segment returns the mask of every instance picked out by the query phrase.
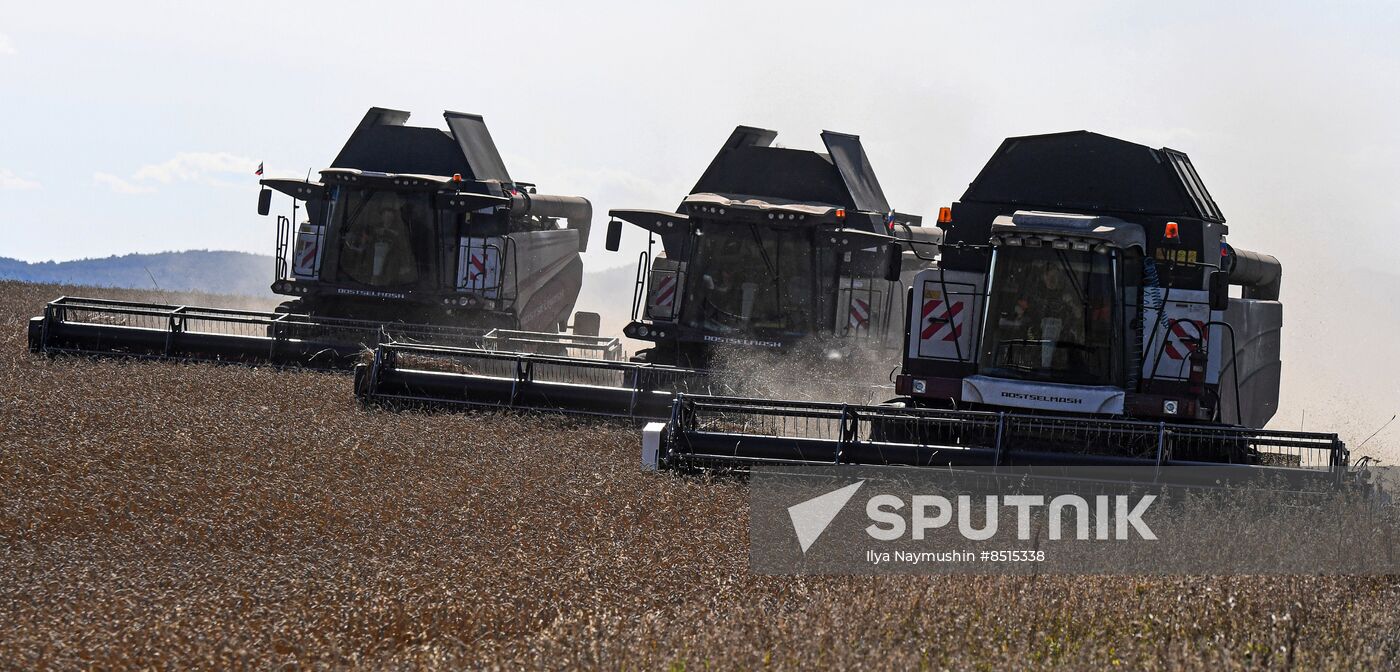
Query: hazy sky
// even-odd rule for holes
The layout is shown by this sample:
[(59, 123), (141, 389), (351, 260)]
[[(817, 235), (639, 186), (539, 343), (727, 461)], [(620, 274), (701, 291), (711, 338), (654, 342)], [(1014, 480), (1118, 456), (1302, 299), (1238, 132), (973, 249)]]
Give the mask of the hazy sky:
[[(39, 260), (198, 247), (266, 252), (272, 248), (272, 221), (255, 216), (255, 164), (264, 160), (270, 174), (299, 174), (326, 166), (369, 105), (411, 110), (416, 123), (440, 125), (442, 108), (484, 113), (514, 176), (539, 183), (543, 191), (588, 195), (600, 211), (613, 207), (675, 207), (734, 124), (774, 127), (787, 147), (819, 147), (819, 129), (861, 134), (891, 201), (902, 210), (927, 213), (957, 198), (1003, 136), (1084, 128), (1189, 152), (1230, 221), (1235, 242), (1280, 254), (1326, 251), (1367, 267), (1387, 268), (1400, 238), (1391, 186), (1400, 182), (1399, 10), (1384, 4), (1309, 6), (1274, 3), (997, 3), (802, 3), (472, 4), (354, 3), (44, 3), (9, 2), (0, 13), (0, 122), (5, 130), (0, 145), (0, 255)], [(595, 255), (594, 268), (619, 265), (620, 257)]]
[[(1232, 242), (1283, 258), (1289, 311), (1336, 309), (1339, 291), (1389, 297), (1395, 287), (1348, 289), (1332, 281), (1358, 268), (1390, 270), (1400, 241), (1400, 46), (1400, 9), (1389, 3), (896, 3), (440, 3), (51, 3), (4, 2), (0, 15), (0, 256), (40, 260), (191, 248), (272, 251), (273, 221), (255, 216), (255, 165), (264, 160), (269, 174), (300, 175), (328, 164), (369, 105), (409, 109), (418, 124), (440, 125), (443, 108), (484, 114), (513, 176), (538, 183), (544, 192), (586, 195), (600, 213), (611, 207), (674, 208), (736, 123), (776, 128), (782, 145), (815, 149), (821, 128), (860, 134), (891, 202), (903, 211), (927, 214), (956, 199), (1005, 136), (1083, 128), (1188, 152), (1230, 223)], [(605, 254), (598, 244), (587, 262), (593, 269), (633, 263), (634, 255)], [(1303, 348), (1319, 331), (1289, 332), (1290, 348)], [(1394, 323), (1397, 312), (1388, 298), (1369, 305)], [(1393, 406), (1399, 385), (1394, 378), (1378, 395)], [(1293, 356), (1321, 365), (1321, 347)]]

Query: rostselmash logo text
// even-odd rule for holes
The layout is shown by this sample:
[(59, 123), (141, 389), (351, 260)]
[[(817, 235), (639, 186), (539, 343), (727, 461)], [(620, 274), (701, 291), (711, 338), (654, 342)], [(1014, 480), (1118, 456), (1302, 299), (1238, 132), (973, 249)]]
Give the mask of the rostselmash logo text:
[[(1125, 495), (1098, 495), (1091, 498), (1070, 494), (1048, 497), (1041, 495), (984, 495), (975, 502), (972, 496), (913, 495), (906, 498), (890, 494), (878, 494), (866, 500), (865, 513), (871, 523), (863, 529), (870, 538), (888, 542), (902, 539), (923, 540), (928, 531), (952, 527), (966, 540), (983, 541), (1008, 537), (1013, 529), (1017, 540), (1031, 540), (1033, 522), (1042, 521), (1049, 539), (1104, 540), (1156, 540), (1157, 536), (1143, 519), (1157, 495), (1145, 494), (1135, 499)], [(861, 481), (790, 506), (788, 512), (803, 554), (808, 551), (865, 482)], [(1011, 514), (1015, 523), (1002, 525), (1003, 512)]]
[(730, 345), (751, 346), (758, 346), (770, 348), (777, 348), (782, 347), (782, 343), (778, 341), (747, 339), (708, 335), (704, 335), (704, 340), (708, 342), (721, 343)]
[(1004, 398), (1051, 403), (1074, 404), (1083, 404), (1085, 400), (1074, 397), (1050, 396), (1030, 393), (1010, 392), (1003, 391), (999, 394)]
[(391, 299), (402, 299), (406, 298), (406, 294), (371, 290), (365, 290), (341, 287), (337, 288), (337, 292), (342, 295), (347, 295), (367, 297)]

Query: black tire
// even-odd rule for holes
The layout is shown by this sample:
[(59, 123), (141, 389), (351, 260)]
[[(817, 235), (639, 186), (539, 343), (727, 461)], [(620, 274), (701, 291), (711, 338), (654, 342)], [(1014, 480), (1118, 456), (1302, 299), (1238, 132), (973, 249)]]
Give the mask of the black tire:
[[(273, 338), (305, 340), (312, 335), (312, 330), (302, 325), (294, 324), (281, 324), (268, 327), (268, 337)], [(301, 299), (281, 302), (273, 311), (279, 314), (304, 314), (309, 315), (311, 311)]]

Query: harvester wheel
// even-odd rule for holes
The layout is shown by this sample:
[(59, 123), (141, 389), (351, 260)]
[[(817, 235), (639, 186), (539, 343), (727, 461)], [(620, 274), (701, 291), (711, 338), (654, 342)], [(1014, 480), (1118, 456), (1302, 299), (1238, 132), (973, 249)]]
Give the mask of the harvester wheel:
[(355, 365), (353, 372), (353, 387), (355, 395), (362, 404), (368, 402), (370, 390), (369, 387), (369, 376), (370, 366), (362, 362)]
[(657, 348), (653, 347), (639, 350), (630, 357), (629, 361), (637, 363), (656, 363), (657, 355)]
[[(304, 340), (310, 335), (304, 326), (293, 324), (274, 324), (268, 328), (268, 337), (273, 338), (293, 339)], [(308, 309), (301, 300), (291, 300), (279, 304), (273, 311), (279, 314), (310, 314)]]

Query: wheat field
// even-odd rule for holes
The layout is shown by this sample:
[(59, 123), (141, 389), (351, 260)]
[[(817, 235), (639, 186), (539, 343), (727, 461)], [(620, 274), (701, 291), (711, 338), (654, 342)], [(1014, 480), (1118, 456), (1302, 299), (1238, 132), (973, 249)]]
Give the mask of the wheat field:
[(850, 667), (907, 669), (1104, 668), (1395, 668), (1400, 657), (1400, 578), (1298, 577), (1164, 578), (1098, 577), (1002, 577), (792, 578), (754, 575), (747, 570), (747, 496), (743, 482), (643, 473), (639, 468), (639, 435), (631, 428), (516, 415), (399, 413), (363, 409), (353, 401), (348, 376), (254, 368), (38, 357), (25, 350), (24, 321), (67, 288), (0, 283), (0, 663), (6, 668), (272, 668), (276, 667), (713, 669)]

